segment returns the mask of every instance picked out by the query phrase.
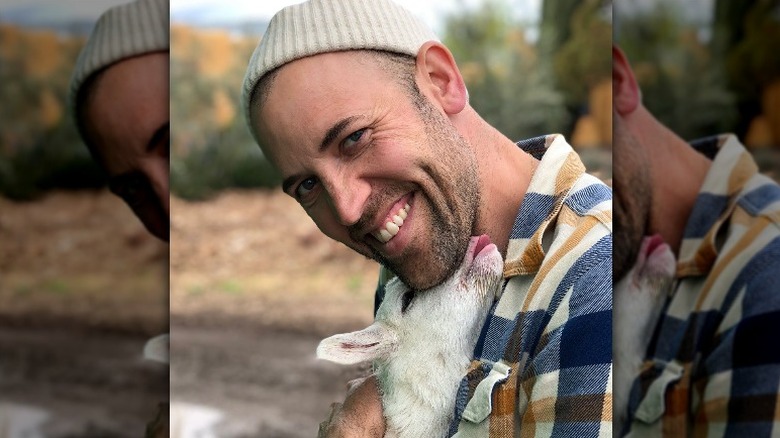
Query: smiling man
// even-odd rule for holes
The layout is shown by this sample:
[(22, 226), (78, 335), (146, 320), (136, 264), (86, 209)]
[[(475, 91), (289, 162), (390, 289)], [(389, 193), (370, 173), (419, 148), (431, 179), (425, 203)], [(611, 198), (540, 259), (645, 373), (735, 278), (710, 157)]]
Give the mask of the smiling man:
[[(518, 434), (592, 436), (611, 432), (611, 190), (586, 172), (578, 156), (559, 134), (514, 143), (483, 120), (469, 104), (465, 85), (451, 53), (424, 24), (390, 0), (314, 0), (283, 9), (275, 15), (249, 63), (243, 89), (243, 101), (249, 127), (267, 157), (284, 176), (283, 190), (298, 201), (323, 233), (383, 265), (377, 297), (381, 300), (385, 280), (394, 274), (414, 289), (427, 289), (442, 282), (456, 270), (472, 235), (488, 234), (505, 258), (504, 281), (482, 331), (470, 368), (464, 371), (450, 432), (459, 436), (506, 437)], [(370, 378), (353, 388), (343, 404), (338, 404), (320, 428), (320, 436), (384, 436), (384, 423), (375, 380)]]
[(79, 57), (71, 80), (70, 97), (73, 114), (80, 133), (91, 154), (107, 174), (111, 191), (124, 200), (149, 231), (160, 239), (168, 241), (169, 231), (169, 31), (167, 0), (138, 0), (109, 9), (101, 16)]

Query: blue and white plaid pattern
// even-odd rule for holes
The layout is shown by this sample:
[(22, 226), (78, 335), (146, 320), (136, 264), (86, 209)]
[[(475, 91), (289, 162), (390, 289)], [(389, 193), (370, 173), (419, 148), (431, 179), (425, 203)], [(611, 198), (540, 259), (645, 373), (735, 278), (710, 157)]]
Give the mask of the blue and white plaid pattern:
[[(541, 160), (523, 200), (511, 234), (504, 270), (504, 287), (489, 314), (475, 350), (475, 358), (463, 380), (456, 398), (456, 410), (450, 433), (458, 437), (568, 436), (607, 436), (611, 435), (612, 315), (612, 208), (610, 188), (586, 172), (578, 156), (559, 134), (521, 141), (518, 146)], [(379, 302), (387, 275), (383, 274), (378, 291)]]
[(758, 438), (780, 436), (780, 340), (780, 186), (759, 172), (753, 159), (733, 135), (723, 135), (694, 142), (694, 147), (714, 159), (687, 224), (677, 266), (678, 283), (658, 324), (643, 371), (632, 387), (629, 410), (633, 417), (629, 437), (667, 437), (690, 436)]

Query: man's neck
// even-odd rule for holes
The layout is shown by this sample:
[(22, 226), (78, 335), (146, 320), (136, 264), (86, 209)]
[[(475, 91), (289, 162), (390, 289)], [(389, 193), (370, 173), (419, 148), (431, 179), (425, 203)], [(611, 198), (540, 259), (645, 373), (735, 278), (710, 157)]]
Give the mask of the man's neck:
[(478, 135), (472, 136), (470, 140), (475, 149), (475, 154), (478, 161), (481, 192), (480, 208), (478, 212), (475, 234), (488, 234), (505, 258), (512, 228), (524, 196), (527, 190), (534, 172), (539, 162), (521, 149), (513, 142), (482, 120), (477, 129)]
[(652, 183), (652, 205), (649, 214), (648, 234), (660, 233), (676, 254), (678, 254), (686, 226), (704, 180), (712, 162), (694, 149), (686, 142), (647, 113), (642, 116), (648, 118), (644, 132), (639, 133), (638, 137), (645, 148), (650, 161), (650, 176)]

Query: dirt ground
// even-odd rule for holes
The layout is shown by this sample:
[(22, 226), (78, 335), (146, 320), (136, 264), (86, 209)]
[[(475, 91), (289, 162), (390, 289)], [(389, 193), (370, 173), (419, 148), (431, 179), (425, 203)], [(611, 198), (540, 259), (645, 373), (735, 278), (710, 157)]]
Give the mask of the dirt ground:
[(231, 192), (205, 203), (192, 203), (172, 199), (171, 266), (171, 392), (173, 400), (218, 407), (228, 418), (216, 427), (217, 436), (285, 438), (316, 436), (317, 425), (326, 417), (330, 404), (343, 398), (347, 382), (361, 373), (356, 367), (342, 367), (316, 360), (316, 344), (325, 336), (362, 327), (372, 321), (374, 287), (379, 266), (321, 234), (299, 206), (292, 199), (278, 192)]
[[(7, 406), (31, 407), (47, 414), (38, 436), (55, 437), (141, 437), (146, 423), (154, 417), (159, 402), (170, 396), (173, 404), (196, 405), (219, 411), (221, 420), (213, 427), (213, 437), (312, 437), (331, 403), (342, 399), (347, 381), (366, 371), (317, 361), (314, 356), (317, 343), (324, 336), (370, 324), (377, 265), (321, 235), (298, 205), (280, 192), (231, 192), (207, 202), (192, 203), (171, 199), (172, 230), (170, 247), (149, 236), (124, 205), (107, 192), (53, 193), (36, 202), (19, 204), (0, 198), (0, 411), (15, 412)], [(140, 359), (145, 339), (167, 330), (170, 310), (172, 368)], [(0, 438), (13, 436), (3, 416), (0, 412)]]

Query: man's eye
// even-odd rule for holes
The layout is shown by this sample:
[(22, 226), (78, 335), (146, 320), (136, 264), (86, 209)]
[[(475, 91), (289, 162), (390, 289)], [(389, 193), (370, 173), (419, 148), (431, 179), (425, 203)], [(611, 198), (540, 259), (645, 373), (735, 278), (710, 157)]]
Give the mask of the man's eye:
[(352, 148), (362, 137), (365, 132), (365, 128), (360, 130), (356, 131), (347, 137), (344, 141), (344, 146), (347, 150), (348, 149)]
[(295, 193), (297, 198), (300, 199), (304, 197), (308, 194), (315, 188), (318, 181), (313, 176), (302, 181), (296, 189)]

